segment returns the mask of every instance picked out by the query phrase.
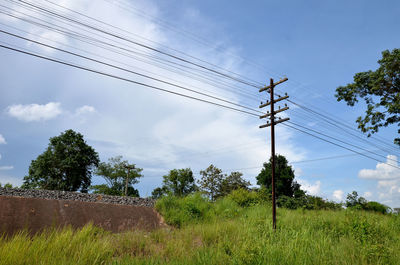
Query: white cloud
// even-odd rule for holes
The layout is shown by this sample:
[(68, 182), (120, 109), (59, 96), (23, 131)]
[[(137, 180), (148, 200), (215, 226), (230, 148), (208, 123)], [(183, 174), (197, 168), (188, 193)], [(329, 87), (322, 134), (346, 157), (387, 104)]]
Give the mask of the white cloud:
[(305, 190), (308, 194), (313, 195), (319, 195), (321, 192), (321, 181), (318, 180), (313, 184), (305, 180), (299, 179), (298, 178), (298, 183), (300, 184), (302, 189)]
[(6, 144), (6, 141), (4, 137), (0, 134), (0, 144)]
[(400, 169), (396, 168), (397, 166), (398, 168), (397, 156), (393, 155), (389, 155), (388, 154), (386, 163), (379, 163), (376, 165), (376, 169), (363, 169), (359, 171), (358, 175), (360, 178), (369, 179), (400, 179)]
[(12, 166), (0, 166), (0, 170), (11, 170), (15, 168)]
[(96, 112), (96, 109), (92, 106), (85, 105), (81, 107), (76, 109), (75, 112), (76, 115), (83, 115), (92, 113)]
[(341, 190), (335, 190), (333, 193), (333, 197), (338, 201), (342, 201), (343, 199), (344, 192)]
[(38, 104), (20, 105), (22, 104), (9, 106), (7, 109), (9, 115), (23, 121), (29, 122), (34, 121), (43, 121), (52, 119), (56, 117), (62, 113), (61, 106), (60, 108), (60, 103), (56, 102), (50, 102), (42, 106)]
[[(388, 155), (386, 164), (384, 163), (377, 163), (376, 168), (374, 169), (363, 169), (359, 171), (358, 176), (365, 179), (375, 180), (377, 184), (377, 192), (379, 200), (392, 206), (396, 207), (400, 202), (400, 169), (395, 168), (400, 166), (397, 161), (397, 156), (393, 155)], [(367, 198), (373, 195), (366, 192), (364, 196)], [(367, 195), (372, 195), (368, 197)]]

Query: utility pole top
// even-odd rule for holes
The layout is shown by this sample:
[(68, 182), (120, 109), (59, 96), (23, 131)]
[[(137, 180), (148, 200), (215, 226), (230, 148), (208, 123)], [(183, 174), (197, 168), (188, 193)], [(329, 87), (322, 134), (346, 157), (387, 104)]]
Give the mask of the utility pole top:
[(273, 229), (276, 230), (276, 203), (275, 180), (275, 131), (274, 129), (275, 125), (289, 120), (289, 118), (280, 119), (276, 121), (275, 116), (276, 114), (284, 111), (289, 109), (286, 104), (282, 109), (280, 106), (276, 112), (274, 108), (274, 104), (282, 100), (289, 98), (289, 97), (285, 92), (285, 96), (281, 97), (279, 94), (277, 99), (274, 99), (274, 88), (275, 86), (284, 82), (288, 80), (288, 78), (284, 78), (279, 81), (275, 83), (271, 77), (270, 81), (270, 85), (260, 89), (259, 92), (267, 91), (270, 95), (270, 100), (265, 103), (261, 102), (259, 108), (263, 108), (270, 105), (270, 111), (260, 117), (260, 119), (266, 118), (270, 120), (265, 124), (258, 127), (261, 128), (271, 127), (271, 159), (272, 191), (272, 209), (273, 225)]

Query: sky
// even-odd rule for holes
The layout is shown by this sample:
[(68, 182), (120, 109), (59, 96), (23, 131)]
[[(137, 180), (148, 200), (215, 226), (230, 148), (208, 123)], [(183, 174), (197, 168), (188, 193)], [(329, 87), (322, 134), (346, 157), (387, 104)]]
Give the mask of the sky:
[[(254, 185), (261, 166), (270, 156), (270, 130), (257, 128), (264, 122), (257, 118), (189, 99), (47, 61), (0, 48), (0, 182), (21, 185), (31, 162), (46, 149), (50, 139), (68, 129), (82, 133), (85, 139), (99, 154), (102, 161), (118, 155), (143, 169), (143, 176), (137, 186), (141, 196), (150, 196), (153, 189), (161, 185), (162, 178), (170, 169), (190, 167), (198, 178), (199, 171), (213, 164), (227, 173), (238, 170)], [(133, 40), (183, 57), (203, 65), (207, 63), (264, 84), (287, 76), (289, 80), (277, 87), (277, 93), (287, 92), (290, 99), (313, 110), (345, 123), (353, 129), (357, 128), (356, 119), (365, 110), (362, 102), (352, 108), (334, 98), (336, 87), (352, 82), (354, 73), (377, 69), (382, 50), (399, 48), (400, 5), (398, 1), (154, 1), (127, 0), (71, 1), (63, 0), (56, 3), (99, 20), (89, 22), (95, 27), (111, 29), (99, 21), (118, 27), (112, 30)], [(391, 143), (396, 134), (396, 127), (382, 129), (375, 138), (369, 138), (353, 130), (351, 135), (294, 105), (289, 103), (290, 110), (281, 115), (293, 122), (324, 133), (375, 153), (374, 160), (330, 144), (282, 125), (276, 125), (276, 152), (285, 156), (294, 168), (297, 180), (308, 193), (339, 202), (344, 201), (347, 194), (355, 190), (367, 199), (378, 201), (393, 207), (400, 207), (400, 170), (396, 168), (400, 149)], [(0, 30), (11, 32), (65, 49), (71, 49), (143, 73), (152, 73), (163, 79), (224, 98), (257, 109), (260, 101), (265, 101), (268, 95), (258, 92), (256, 88), (213, 75), (197, 76), (179, 70), (172, 72), (134, 56), (130, 57), (82, 42), (65, 35), (44, 29), (0, 13)], [(0, 42), (103, 71), (144, 83), (191, 95), (178, 89), (96, 63), (77, 58), (0, 33)], [(43, 21), (53, 23), (57, 21), (8, 1), (0, 1), (0, 11), (24, 18), (35, 16)], [(44, 0), (33, 3), (90, 21)], [(157, 52), (135, 46), (136, 52), (159, 57)], [(92, 184), (105, 183), (101, 177), (93, 175)], [(119, 40), (120, 44), (133, 49), (134, 44)], [(103, 42), (115, 41), (112, 37), (102, 35)], [(81, 32), (79, 26), (71, 29)]]

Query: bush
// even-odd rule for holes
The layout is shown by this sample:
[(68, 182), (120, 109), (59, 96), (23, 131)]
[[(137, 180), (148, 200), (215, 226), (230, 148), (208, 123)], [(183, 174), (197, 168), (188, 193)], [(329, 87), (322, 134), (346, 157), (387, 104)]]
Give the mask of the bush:
[(364, 209), (368, 211), (372, 211), (384, 214), (388, 213), (390, 209), (391, 208), (387, 206), (374, 201), (370, 201), (365, 204)]
[(197, 222), (204, 219), (204, 218), (211, 207), (211, 204), (208, 199), (203, 196), (199, 193), (195, 193), (182, 198), (173, 195), (169, 195), (161, 197), (156, 203), (155, 208), (161, 213), (165, 219), (167, 223), (175, 226), (180, 227), (184, 224), (191, 222)]
[(260, 201), (260, 197), (258, 193), (253, 191), (249, 191), (245, 189), (240, 188), (240, 189), (233, 190), (227, 197), (238, 204), (239, 206), (243, 207), (247, 207), (258, 204)]

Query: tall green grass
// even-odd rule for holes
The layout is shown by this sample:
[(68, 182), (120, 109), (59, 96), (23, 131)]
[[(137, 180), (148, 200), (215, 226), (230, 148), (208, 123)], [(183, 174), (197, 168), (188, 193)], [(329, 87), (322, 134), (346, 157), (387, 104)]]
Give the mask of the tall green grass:
[(237, 201), (230, 197), (211, 203), (196, 193), (186, 198), (166, 197), (157, 203), (157, 208), (163, 215), (167, 222), (175, 226), (150, 232), (138, 231), (131, 231), (119, 234), (110, 234), (90, 225), (77, 231), (67, 228), (58, 232), (52, 231), (31, 238), (25, 233), (21, 233), (9, 239), (0, 238), (0, 264), (400, 264), (400, 217), (392, 215), (385, 215), (359, 211), (315, 211), (278, 209), (278, 228), (276, 232), (272, 231), (270, 205), (252, 203), (247, 207), (241, 207)]

